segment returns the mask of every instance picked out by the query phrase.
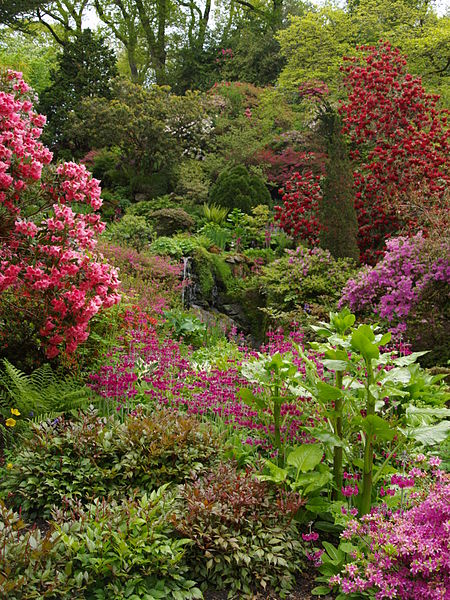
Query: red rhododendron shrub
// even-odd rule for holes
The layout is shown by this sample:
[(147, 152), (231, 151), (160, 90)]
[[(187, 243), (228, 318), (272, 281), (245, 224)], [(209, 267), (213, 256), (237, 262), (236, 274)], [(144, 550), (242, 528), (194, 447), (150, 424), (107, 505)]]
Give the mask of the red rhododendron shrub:
[(320, 182), (321, 177), (314, 175), (312, 171), (306, 171), (303, 173), (296, 172), (281, 190), (283, 206), (275, 206), (275, 218), (279, 223), (281, 228), (289, 234), (298, 239), (303, 240), (313, 246), (317, 245), (319, 241), (319, 234), (321, 226), (319, 222), (319, 207), (322, 197)]
[(19, 72), (0, 73), (0, 322), (2, 334), (0, 345), (3, 354), (9, 354), (14, 343), (26, 345), (30, 339), (20, 339), (20, 332), (33, 340), (37, 347), (45, 349), (46, 358), (54, 358), (62, 351), (70, 354), (89, 336), (89, 320), (101, 309), (111, 306), (119, 301), (117, 272), (95, 254), (96, 236), (105, 229), (97, 212), (101, 205), (99, 182), (91, 177), (85, 167), (74, 163), (63, 163), (54, 168), (49, 167), (52, 156), (39, 140), (46, 118), (34, 112), (30, 91)]
[(356, 206), (359, 224), (359, 244), (363, 261), (375, 260), (382, 250), (385, 238), (395, 232), (413, 230), (418, 224), (420, 228), (435, 227), (447, 214), (444, 196), (449, 180), (448, 164), (449, 146), (449, 134), (446, 115), (448, 111), (440, 110), (438, 104), (439, 96), (426, 93), (420, 80), (407, 73), (405, 57), (388, 43), (381, 42), (378, 47), (361, 47), (358, 56), (344, 58), (344, 83), (348, 91), (348, 99), (340, 105), (340, 112), (344, 122), (344, 131), (349, 135), (353, 150), (352, 157), (355, 161), (355, 178)]

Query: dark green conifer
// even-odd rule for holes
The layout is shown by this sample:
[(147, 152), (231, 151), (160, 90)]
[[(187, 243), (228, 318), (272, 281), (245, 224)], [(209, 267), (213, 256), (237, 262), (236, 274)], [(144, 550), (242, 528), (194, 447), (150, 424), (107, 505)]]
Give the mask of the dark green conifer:
[(220, 174), (210, 193), (210, 198), (212, 203), (232, 209), (237, 208), (246, 213), (250, 213), (252, 208), (258, 205), (271, 203), (271, 197), (269, 191), (260, 177), (249, 173), (245, 166), (239, 165), (226, 170)]
[(320, 234), (320, 244), (322, 248), (328, 249), (335, 258), (348, 257), (359, 260), (359, 250), (357, 242), (358, 226), (354, 202), (353, 176), (346, 142), (342, 132), (342, 125), (339, 115), (327, 102), (320, 114), (320, 125), (327, 149), (326, 175), (323, 187), (323, 198), (320, 208), (320, 220), (323, 228)]

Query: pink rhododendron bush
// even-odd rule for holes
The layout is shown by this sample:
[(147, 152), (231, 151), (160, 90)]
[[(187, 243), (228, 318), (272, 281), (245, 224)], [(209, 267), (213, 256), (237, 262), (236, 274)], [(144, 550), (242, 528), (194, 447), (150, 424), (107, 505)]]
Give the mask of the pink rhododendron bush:
[(96, 236), (103, 231), (104, 226), (97, 211), (101, 205), (99, 182), (92, 178), (84, 166), (69, 162), (51, 166), (52, 153), (38, 141), (46, 118), (34, 112), (30, 90), (20, 73), (9, 71), (0, 75), (0, 321), (1, 327), (0, 348), (5, 355), (14, 356), (16, 339), (22, 354), (27, 347), (45, 351), (47, 358), (52, 359), (62, 352), (70, 354), (89, 336), (89, 320), (103, 308), (110, 307), (119, 301), (117, 272), (95, 254)]

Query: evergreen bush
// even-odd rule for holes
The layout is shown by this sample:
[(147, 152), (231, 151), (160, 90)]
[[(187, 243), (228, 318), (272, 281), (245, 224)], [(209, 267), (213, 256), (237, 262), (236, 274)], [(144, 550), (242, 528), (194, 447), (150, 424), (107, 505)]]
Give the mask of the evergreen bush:
[(148, 217), (148, 219), (159, 236), (170, 236), (178, 232), (185, 231), (189, 231), (193, 228), (195, 223), (192, 217), (184, 210), (180, 208), (164, 208), (153, 212)]
[(250, 174), (244, 165), (238, 165), (222, 172), (219, 176), (210, 193), (210, 199), (212, 203), (231, 209), (237, 208), (249, 214), (252, 208), (258, 205), (271, 203), (271, 196), (263, 181), (256, 175)]

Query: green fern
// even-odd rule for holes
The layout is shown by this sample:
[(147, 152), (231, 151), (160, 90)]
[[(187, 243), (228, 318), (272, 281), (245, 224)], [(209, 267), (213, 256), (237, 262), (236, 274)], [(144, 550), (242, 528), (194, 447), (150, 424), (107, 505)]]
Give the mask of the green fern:
[(31, 419), (35, 420), (47, 413), (55, 415), (86, 407), (94, 401), (94, 394), (89, 388), (80, 385), (70, 378), (62, 378), (53, 370), (49, 364), (45, 364), (29, 375), (24, 373), (4, 358), (0, 370), (0, 412), (6, 418), (10, 416), (11, 407), (17, 409), (21, 412), (21, 419)]
[(204, 202), (203, 209), (203, 213), (206, 220), (208, 222), (214, 223), (218, 225), (222, 225), (224, 223), (229, 211), (227, 208), (215, 204), (209, 205)]

